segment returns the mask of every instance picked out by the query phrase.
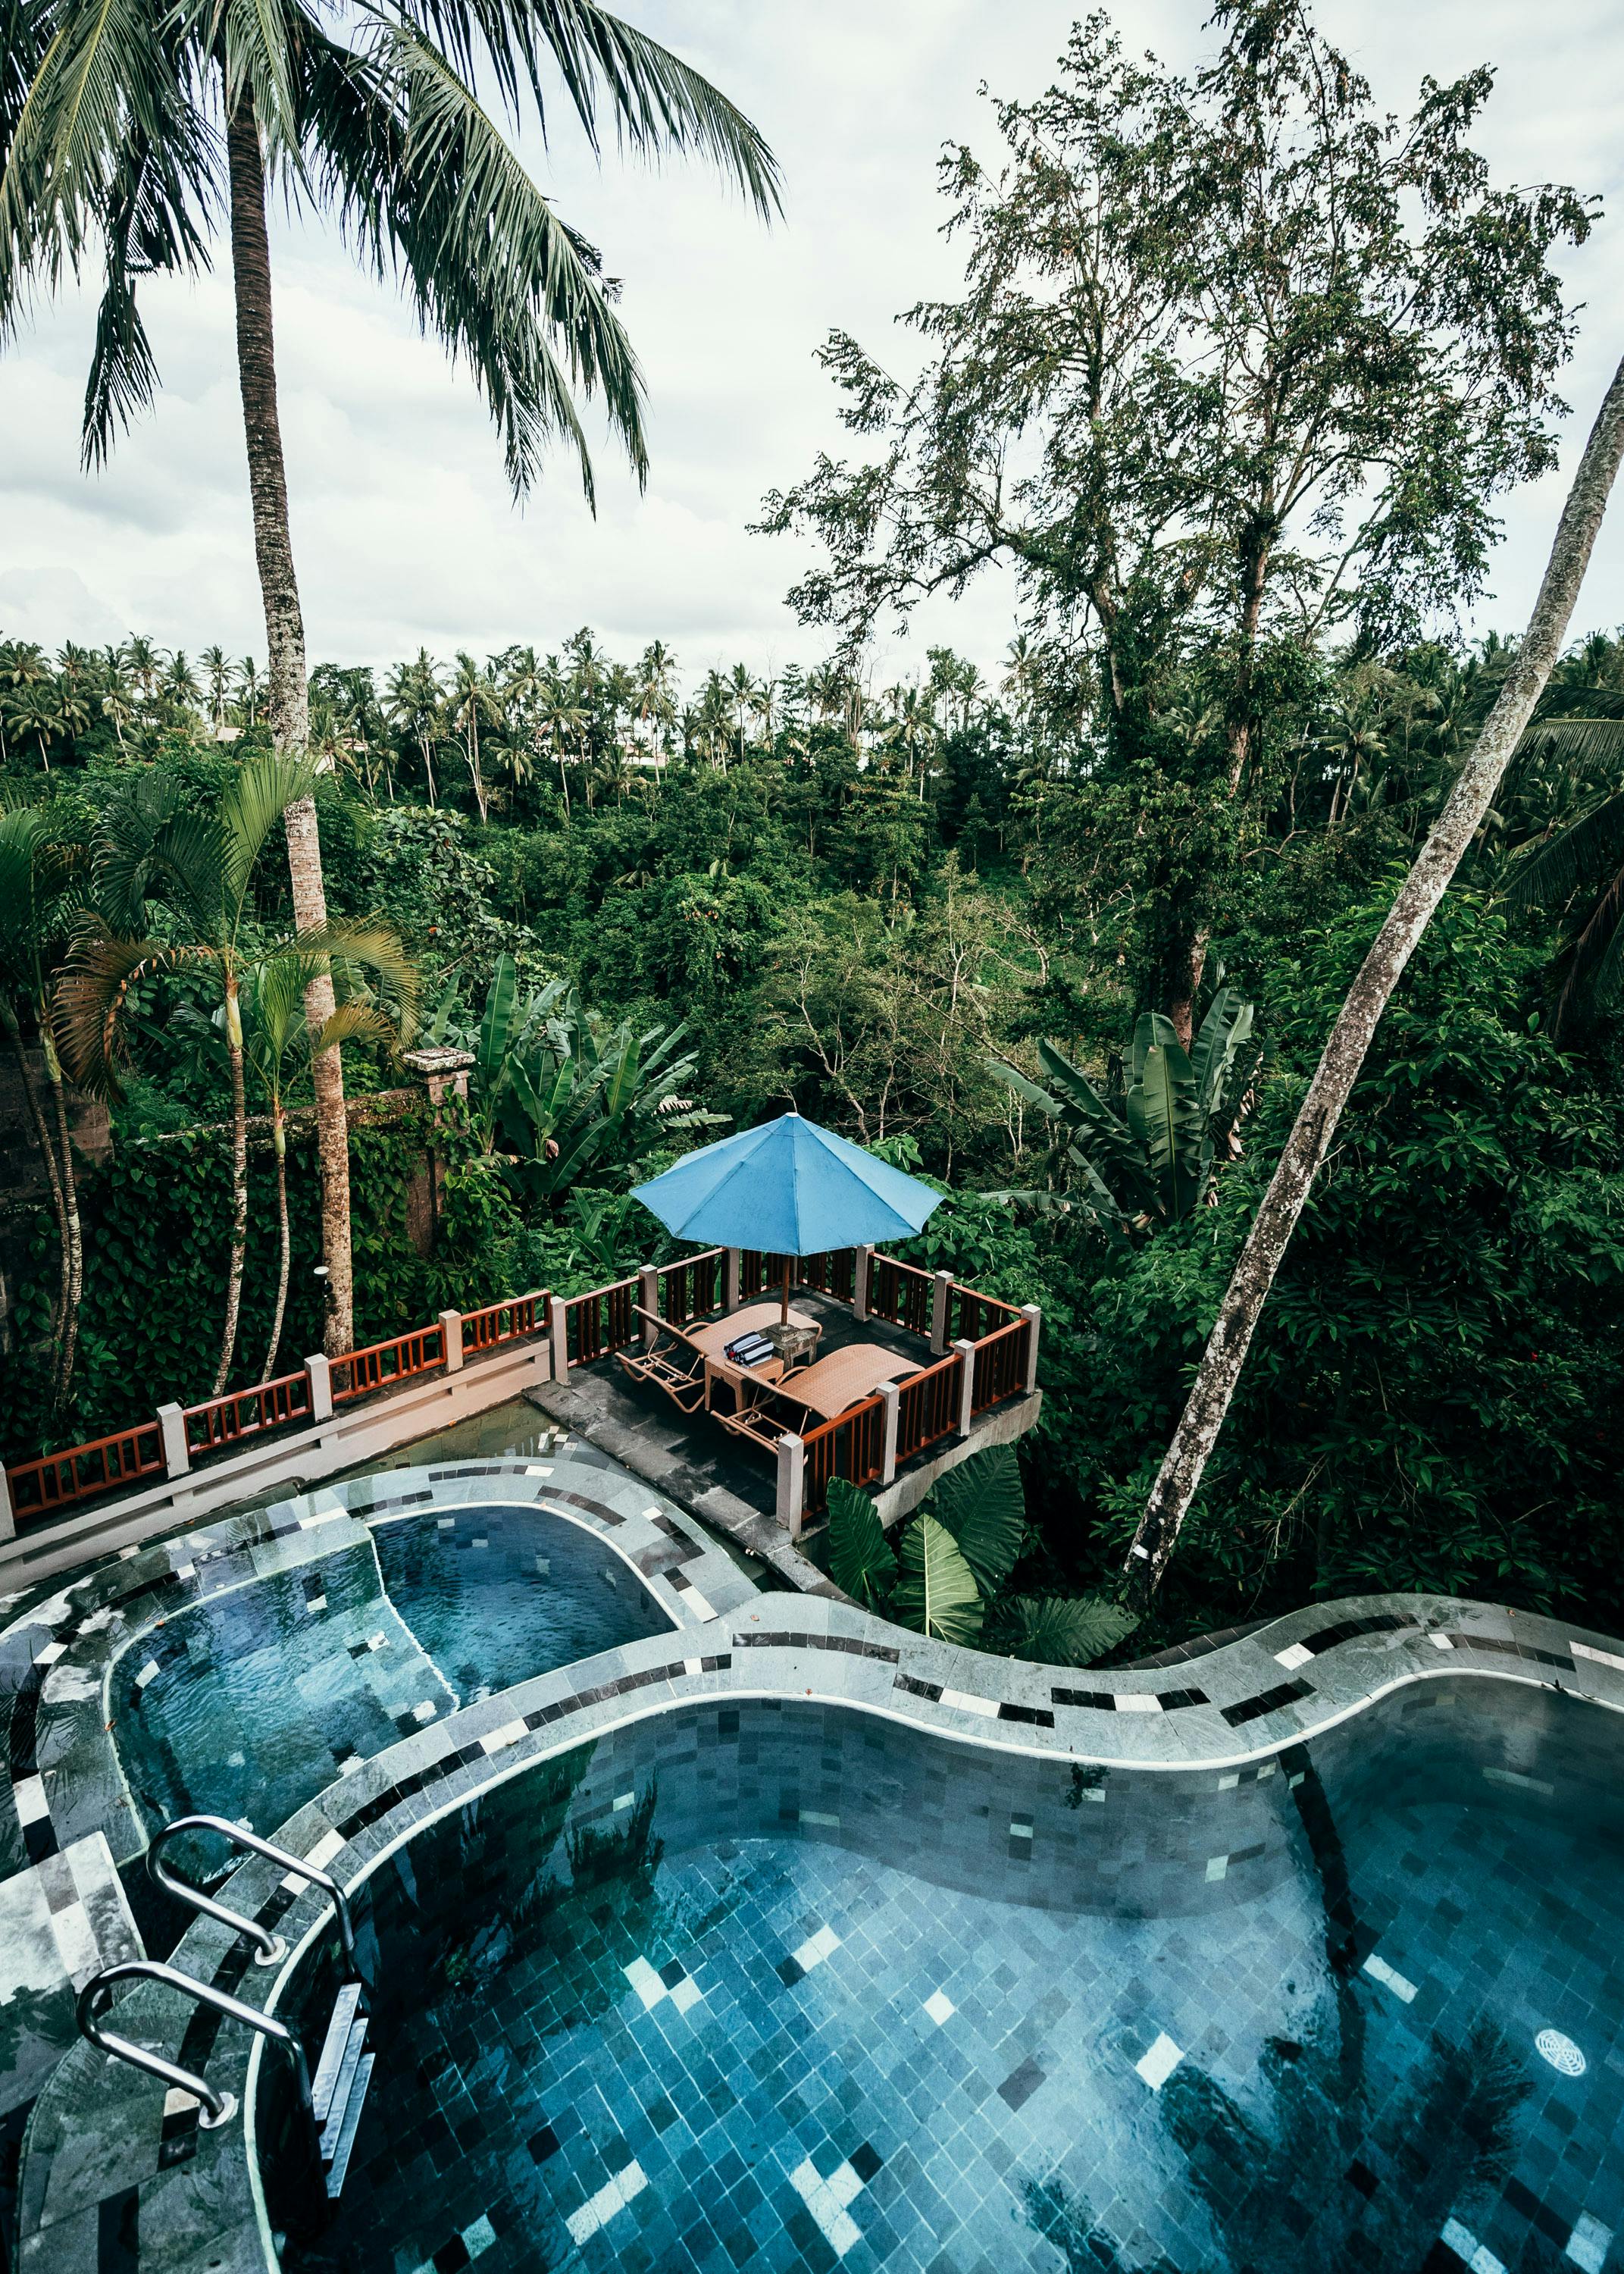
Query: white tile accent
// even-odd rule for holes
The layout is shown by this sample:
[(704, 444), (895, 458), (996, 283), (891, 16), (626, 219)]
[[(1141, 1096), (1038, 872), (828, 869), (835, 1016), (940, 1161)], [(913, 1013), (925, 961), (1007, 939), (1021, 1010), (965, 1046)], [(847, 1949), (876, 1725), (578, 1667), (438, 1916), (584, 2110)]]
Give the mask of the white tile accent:
[(453, 1517), (437, 1518), (437, 1530), (447, 1530), (455, 1528), (455, 1518)]
[(342, 1836), (335, 1830), (327, 1829), (311, 1849), (307, 1851), (304, 1860), (315, 1869), (325, 1869), (342, 1849), (346, 1844)]
[(156, 1660), (148, 1660), (138, 1672), (135, 1677), (135, 1686), (137, 1690), (143, 1690), (158, 1675), (160, 1669)]
[(298, 1528), (306, 1532), (345, 1517), (347, 1511), (342, 1507), (337, 1507), (298, 1518)]
[(685, 1675), (690, 1677), (698, 1677), (703, 1672), (703, 1661), (697, 1658), (685, 1658), (682, 1663)]
[(829, 1958), (841, 1945), (841, 1939), (831, 1927), (824, 1925), (819, 1929), (791, 1954), (803, 1972), (808, 1972)]
[(1136, 2073), (1153, 2091), (1159, 2091), (1184, 2057), (1183, 2050), (1166, 2032), (1159, 2034), (1148, 2051), (1135, 2066)]
[(848, 2162), (826, 2181), (821, 2178), (809, 2157), (790, 2173), (791, 2183), (808, 2207), (837, 2257), (843, 2257), (861, 2240), (861, 2233), (845, 2208), (862, 2186)]
[(306, 1599), (306, 1610), (312, 1615), (325, 1609), (328, 1600), (326, 1593)]
[(666, 1996), (666, 1988), (658, 1971), (648, 1960), (640, 1955), (623, 1969), (628, 1982), (636, 1993), (646, 2010), (650, 2010)]
[(482, 1750), (487, 1756), (494, 1754), (517, 1743), (528, 1734), (524, 1721), (519, 1718), (480, 1737), (479, 1742)]
[(640, 2193), (648, 2185), (647, 2177), (635, 2160), (611, 2180), (567, 2219), (568, 2233), (578, 2248)]
[(1011, 1818), (1009, 1829), (1011, 1838), (1030, 1841), (1034, 1835), (1034, 1828), (1031, 1823), (1026, 1819)]
[(139, 1553), (139, 1547), (135, 1545), (130, 1545), (120, 1548), (118, 1552), (119, 1560), (131, 1560)]
[(1116, 1712), (1160, 1713), (1163, 1709), (1160, 1697), (1154, 1693), (1135, 1692), (1132, 1693), (1113, 1693)]
[(944, 1991), (937, 1989), (924, 2002), (924, 2010), (937, 2027), (943, 2027), (957, 2010)]
[(388, 1640), (387, 1635), (381, 1630), (366, 1638), (365, 1648), (370, 1652), (374, 1653), (386, 1647)]
[(1219, 1790), (1237, 1788), (1239, 1781), (1238, 1772), (1231, 1772), (1220, 1775), (1217, 1785)]
[(19, 1822), (24, 1827), (49, 1818), (49, 1809), (41, 1776), (36, 1775), (19, 1781), (13, 1788), (13, 1796)]
[(659, 1506), (656, 1504), (644, 1509), (642, 1512), (644, 1520), (651, 1521), (657, 1519), (662, 1512)]
[(687, 1589), (680, 1592), (680, 1600), (692, 1612), (695, 1623), (703, 1623), (712, 1621), (718, 1616), (717, 1611), (701, 1591), (690, 1584)]
[(691, 1976), (685, 1976), (670, 1992), (672, 2003), (678, 2012), (686, 2014), (703, 1999), (703, 1993)]
[(550, 1477), (553, 1473), (553, 1465), (549, 1464), (528, 1465), (523, 1472), (527, 1476), (538, 1477)]
[(1472, 2274), (1507, 2274), (1503, 2263), (1457, 2219), (1451, 2218), (1443, 2229), (1441, 2239), (1447, 2247), (1463, 2261)]
[(1207, 1882), (1223, 1881), (1227, 1878), (1228, 1853), (1208, 1858), (1206, 1866), (1205, 1878)]
[(1485, 1781), (1518, 1788), (1531, 1790), (1545, 1796), (1551, 1796), (1554, 1790), (1553, 1784), (1515, 1771), (1490, 1766), (1484, 1769), (1483, 1773)]
[(1581, 2215), (1566, 2245), (1565, 2255), (1583, 2270), (1583, 2274), (1601, 2274), (1606, 2255), (1613, 2238), (1613, 2231), (1589, 2212)]
[(76, 1901), (50, 1915), (51, 1931), (65, 1973), (78, 1988), (97, 1971), (102, 1962), (94, 1929), (83, 1904)]
[(1434, 1648), (1443, 1651), (1450, 1651), (1455, 1647), (1449, 1634), (1432, 1630), (1429, 1635), (1429, 1639)]
[(437, 1707), (435, 1703), (432, 1700), (421, 1702), (412, 1709), (412, 1718), (419, 1723), (426, 1723), (435, 1718)]
[(1569, 1645), (1571, 1654), (1575, 1658), (1587, 1660), (1624, 1673), (1624, 1656), (1572, 1640)]
[(968, 1713), (996, 1719), (998, 1708), (996, 1701), (950, 1688), (944, 1688), (941, 1694), (940, 1704)]
[(476, 2258), (493, 2244), (496, 2239), (495, 2232), (488, 2216), (484, 2214), (462, 2231), (462, 2239), (470, 2259)]
[(163, 2108), (165, 2117), (179, 2114), (199, 2105), (196, 2096), (180, 2087), (170, 2087), (166, 2093)]
[(1299, 1643), (1294, 1643), (1274, 1654), (1277, 1664), (1288, 1670), (1293, 1670), (1312, 1661), (1313, 1653)]
[(1373, 1952), (1365, 1961), (1364, 1969), (1405, 2003), (1412, 2002), (1417, 1993), (1417, 1986)]
[(175, 1577), (178, 1579), (188, 1579), (195, 1577), (195, 1564), (189, 1561), (176, 1567)]
[(838, 1828), (840, 1818), (838, 1813), (824, 1812), (805, 1809), (799, 1811), (799, 1820), (803, 1824), (826, 1828)]
[(635, 1805), (635, 1790), (616, 1796), (613, 1803), (613, 1811), (619, 1812)]
[(35, 1663), (41, 1666), (49, 1666), (55, 1663), (66, 1654), (68, 1645), (57, 1639), (54, 1639), (41, 1648), (35, 1655)]

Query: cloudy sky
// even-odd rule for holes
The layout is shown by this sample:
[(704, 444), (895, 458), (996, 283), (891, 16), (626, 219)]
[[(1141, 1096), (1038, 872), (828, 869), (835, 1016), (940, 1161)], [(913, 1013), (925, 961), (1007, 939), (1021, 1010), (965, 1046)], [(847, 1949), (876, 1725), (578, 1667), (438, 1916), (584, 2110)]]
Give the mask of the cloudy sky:
[[(562, 459), (523, 513), (509, 504), (496, 443), (471, 388), (321, 230), (288, 223), (274, 232), (279, 357), (297, 549), (312, 659), (385, 662), (417, 649), (490, 651), (519, 638), (549, 648), (585, 622), (626, 655), (657, 634), (674, 644), (685, 680), (742, 657), (756, 672), (816, 659), (827, 643), (799, 628), (782, 599), (800, 565), (794, 545), (748, 533), (763, 491), (794, 479), (843, 435), (812, 350), (835, 323), (894, 360), (909, 354), (891, 320), (911, 299), (953, 288), (954, 256), (940, 239), (933, 162), (945, 137), (992, 142), (978, 86), (1027, 95), (1044, 84), (1074, 11), (1046, 0), (810, 0), (793, 9), (748, 0), (626, 0), (627, 11), (707, 72), (756, 119), (780, 156), (786, 218), (767, 231), (703, 173), (593, 165), (563, 121), (552, 151), (529, 154), (563, 211), (603, 246), (650, 383), (653, 469), (643, 495), (604, 451), (594, 523)], [(0, 634), (103, 643), (139, 629), (167, 645), (262, 650), (226, 287), (219, 277), (147, 291), (146, 311), (165, 382), (159, 403), (97, 478), (79, 473), (76, 433), (92, 319), (86, 305), (62, 303), (0, 358)], [(1395, 109), (1405, 109), (1423, 73), (1449, 78), (1485, 59), (1499, 66), (1499, 87), (1478, 137), (1502, 181), (1568, 180), (1622, 211), (1615, 102), (1624, 57), (1624, 19), (1611, 0), (1560, 0), (1537, 11), (1509, 0), (1323, 0), (1320, 19)], [(1608, 217), (1567, 268), (1583, 313), (1563, 455), (1569, 469), (1624, 338), (1624, 234)], [(1542, 567), (1565, 475), (1512, 499), (1485, 623), (1520, 624)], [(990, 578), (955, 608), (944, 603), (882, 666), (907, 668), (939, 637), (988, 663), (1011, 630), (1009, 590)], [(1201, 0), (1124, 0), (1116, 15), (1129, 39), (1187, 65), (1206, 52)], [(1581, 605), (1582, 629), (1624, 621), (1624, 501), (1620, 501)]]

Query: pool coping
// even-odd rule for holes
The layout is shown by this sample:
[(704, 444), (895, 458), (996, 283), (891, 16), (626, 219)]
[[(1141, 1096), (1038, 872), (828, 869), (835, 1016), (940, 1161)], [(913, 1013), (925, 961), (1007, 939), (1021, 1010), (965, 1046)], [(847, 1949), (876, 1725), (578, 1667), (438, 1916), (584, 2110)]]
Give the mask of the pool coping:
[[(542, 1504), (566, 1493), (590, 1528), (672, 1547), (678, 1535), (724, 1570), (698, 1590), (710, 1615), (516, 1684), (439, 1719), (337, 1780), (278, 1828), (276, 1842), (357, 1886), (416, 1832), (547, 1759), (634, 1721), (697, 1705), (758, 1698), (848, 1706), (958, 1742), (1088, 1767), (1099, 1776), (1175, 1771), (1233, 1775), (1325, 1733), (1404, 1686), (1461, 1674), (1536, 1685), (1624, 1713), (1624, 1647), (1570, 1623), (1443, 1596), (1384, 1594), (1297, 1610), (1199, 1657), (1162, 1667), (1076, 1671), (995, 1658), (909, 1633), (839, 1600), (761, 1593), (682, 1511), (640, 1480), (620, 1478), (558, 1452), (530, 1496)], [(262, 2041), (234, 2031), (206, 2053), (211, 2082), (237, 2093), (250, 2112), (244, 2127), (209, 2132), (157, 2083), (79, 2044), (64, 2056), (34, 2107), (23, 2166), (20, 2265), (33, 2270), (77, 2264), (69, 2246), (90, 2240), (109, 2198), (133, 2191), (140, 2201), (140, 2264), (170, 2274), (264, 2274), (276, 2264), (252, 2152), (252, 2104)], [(229, 1930), (201, 1919), (183, 1937), (175, 1962), (270, 2011), (330, 1915), (324, 1897), (252, 1858), (228, 1879), (224, 1900), (287, 1939), (290, 1954), (279, 1969), (257, 1969)], [(496, 1500), (519, 1506), (520, 1475), (544, 1464), (516, 1459), (389, 1472), (227, 1523), (266, 1527), (266, 1537), (217, 1545), (222, 1556), (354, 1517), (427, 1504), (430, 1479), (449, 1506)], [(85, 1673), (112, 1625), (114, 1566), (63, 1588), (0, 1634), (3, 1652), (21, 1627), (49, 1631), (41, 1697), (60, 1665)], [(133, 1593), (157, 1598), (168, 1616), (198, 1600), (176, 1564), (195, 1536), (126, 1560)], [(141, 1985), (119, 2007), (173, 2055), (195, 2014), (177, 1994)], [(94, 2105), (96, 2154), (86, 2160), (84, 2114)], [(39, 1789), (56, 1823), (49, 1768), (41, 1767)], [(680, 1559), (687, 1572), (713, 1574), (693, 1553)]]

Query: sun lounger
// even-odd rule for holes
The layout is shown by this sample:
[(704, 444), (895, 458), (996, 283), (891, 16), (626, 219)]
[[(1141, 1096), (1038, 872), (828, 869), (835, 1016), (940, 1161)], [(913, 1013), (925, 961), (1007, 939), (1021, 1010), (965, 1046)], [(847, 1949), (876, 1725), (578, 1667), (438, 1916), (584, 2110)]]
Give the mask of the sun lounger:
[[(749, 1369), (731, 1366), (722, 1355), (726, 1345), (754, 1328), (768, 1324), (780, 1316), (778, 1303), (754, 1304), (726, 1319), (687, 1329), (679, 1328), (641, 1306), (635, 1306), (636, 1316), (657, 1330), (648, 1349), (618, 1352), (618, 1361), (629, 1378), (659, 1388), (687, 1414), (709, 1405), (713, 1382), (720, 1380), (733, 1386), (734, 1408), (740, 1404), (746, 1386), (776, 1382), (785, 1370), (776, 1357)], [(802, 1314), (791, 1310), (791, 1321), (802, 1325), (816, 1324)]]
[(712, 1404), (713, 1416), (733, 1433), (771, 1450), (788, 1429), (805, 1427), (811, 1419), (832, 1419), (873, 1395), (882, 1383), (921, 1371), (920, 1362), (873, 1344), (853, 1344), (836, 1351), (804, 1370), (773, 1382), (764, 1396), (741, 1401), (737, 1411), (729, 1415)]

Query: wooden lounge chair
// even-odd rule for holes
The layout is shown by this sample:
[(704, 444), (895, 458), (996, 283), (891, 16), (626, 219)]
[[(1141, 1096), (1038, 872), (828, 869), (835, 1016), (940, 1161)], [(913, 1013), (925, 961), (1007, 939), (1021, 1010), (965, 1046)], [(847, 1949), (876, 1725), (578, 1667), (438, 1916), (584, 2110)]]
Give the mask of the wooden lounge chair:
[(799, 1373), (763, 1386), (766, 1395), (741, 1402), (733, 1414), (710, 1409), (725, 1427), (769, 1450), (775, 1450), (779, 1439), (791, 1428), (804, 1428), (811, 1419), (832, 1419), (871, 1397), (882, 1383), (922, 1371), (920, 1362), (870, 1343), (846, 1345)]
[[(708, 1406), (713, 1382), (719, 1379), (734, 1385), (734, 1407), (741, 1402), (741, 1385), (776, 1382), (785, 1370), (776, 1358), (750, 1369), (729, 1366), (723, 1356), (726, 1345), (742, 1334), (778, 1318), (780, 1306), (772, 1303), (755, 1305), (726, 1319), (685, 1329), (636, 1305), (635, 1315), (657, 1330), (649, 1348), (616, 1353), (619, 1364), (631, 1379), (647, 1382), (665, 1392), (687, 1414)], [(791, 1321), (804, 1326), (816, 1323), (792, 1309)]]

